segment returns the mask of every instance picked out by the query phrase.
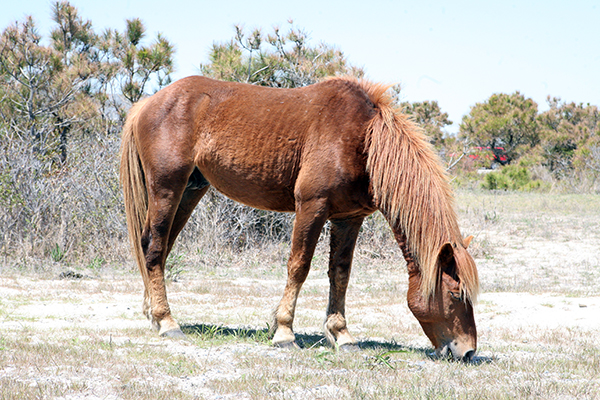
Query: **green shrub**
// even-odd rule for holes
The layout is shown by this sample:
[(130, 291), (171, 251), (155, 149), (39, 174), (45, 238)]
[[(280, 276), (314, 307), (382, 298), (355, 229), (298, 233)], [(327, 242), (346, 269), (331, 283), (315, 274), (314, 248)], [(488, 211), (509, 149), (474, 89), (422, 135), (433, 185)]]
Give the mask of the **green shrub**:
[(489, 190), (507, 190), (530, 191), (539, 191), (549, 189), (548, 184), (540, 180), (532, 178), (532, 174), (526, 167), (520, 166), (509, 165), (496, 172), (491, 172), (485, 175), (482, 187)]

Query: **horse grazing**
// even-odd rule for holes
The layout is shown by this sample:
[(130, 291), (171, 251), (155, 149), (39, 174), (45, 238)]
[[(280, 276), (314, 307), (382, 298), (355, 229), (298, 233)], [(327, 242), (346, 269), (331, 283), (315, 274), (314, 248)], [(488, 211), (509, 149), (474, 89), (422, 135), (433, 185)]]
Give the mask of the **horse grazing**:
[(170, 313), (164, 279), (165, 261), (176, 239), (195, 207), (211, 185), (230, 198), (255, 208), (295, 213), (287, 281), (282, 299), (274, 313), (274, 346), (295, 346), (295, 338), (292, 328), (298, 293), (307, 276), (317, 240), (326, 221), (331, 222), (331, 234), (329, 270), (330, 290), (324, 330), (329, 341), (340, 346), (354, 346), (357, 342), (348, 330), (345, 318), (345, 298), (357, 235), (365, 217), (380, 209), (389, 223), (407, 262), (409, 279), (408, 305), (439, 354), (467, 360), (475, 355), (477, 338), (472, 306), (479, 288), (477, 269), (467, 250), (470, 238), (463, 239), (458, 226), (451, 191), (444, 171), (421, 131), (392, 105), (386, 86), (347, 78), (335, 78), (302, 88), (278, 89), (215, 80), (196, 76), (180, 80), (138, 103), (131, 109), (123, 131), (120, 169), (130, 238), (145, 287), (143, 310), (161, 335), (177, 337), (184, 335)]

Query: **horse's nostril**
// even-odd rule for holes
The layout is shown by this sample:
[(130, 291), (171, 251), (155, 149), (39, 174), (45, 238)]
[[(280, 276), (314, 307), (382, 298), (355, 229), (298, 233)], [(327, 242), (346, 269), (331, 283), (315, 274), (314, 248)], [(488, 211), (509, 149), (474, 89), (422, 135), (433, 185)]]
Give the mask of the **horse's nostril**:
[(475, 350), (468, 350), (464, 355), (462, 360), (465, 362), (467, 362), (471, 361), (475, 354)]

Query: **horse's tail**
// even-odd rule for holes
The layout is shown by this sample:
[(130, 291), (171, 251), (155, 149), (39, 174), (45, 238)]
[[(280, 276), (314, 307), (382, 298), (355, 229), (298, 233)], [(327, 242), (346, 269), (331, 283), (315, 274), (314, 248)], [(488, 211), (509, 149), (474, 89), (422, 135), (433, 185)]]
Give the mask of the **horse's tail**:
[[(142, 248), (141, 241), (142, 234), (146, 220), (148, 205), (145, 178), (135, 138), (140, 111), (143, 109), (144, 101), (140, 101), (133, 106), (129, 113), (123, 129), (121, 148), (120, 180), (123, 190), (127, 223), (130, 241), (134, 257), (141, 273), (145, 288), (148, 288), (148, 273), (145, 264), (145, 259)], [(145, 291), (145, 299), (147, 294)]]

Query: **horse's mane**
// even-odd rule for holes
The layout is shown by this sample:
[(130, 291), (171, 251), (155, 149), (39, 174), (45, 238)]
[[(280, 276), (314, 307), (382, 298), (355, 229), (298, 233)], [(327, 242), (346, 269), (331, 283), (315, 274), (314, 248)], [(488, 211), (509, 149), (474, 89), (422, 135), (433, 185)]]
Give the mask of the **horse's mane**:
[(462, 291), (470, 300), (475, 301), (479, 286), (476, 266), (464, 247), (454, 208), (454, 200), (445, 170), (421, 129), (395, 107), (391, 98), (387, 93), (389, 86), (362, 81), (358, 81), (358, 85), (365, 91), (377, 109), (377, 113), (371, 122), (366, 134), (367, 167), (376, 204), (393, 227), (400, 230), (406, 237), (408, 248), (421, 272), (421, 290), (426, 299), (434, 293), (441, 275), (437, 261), (437, 257), (442, 246), (448, 242), (454, 244), (457, 272)]

